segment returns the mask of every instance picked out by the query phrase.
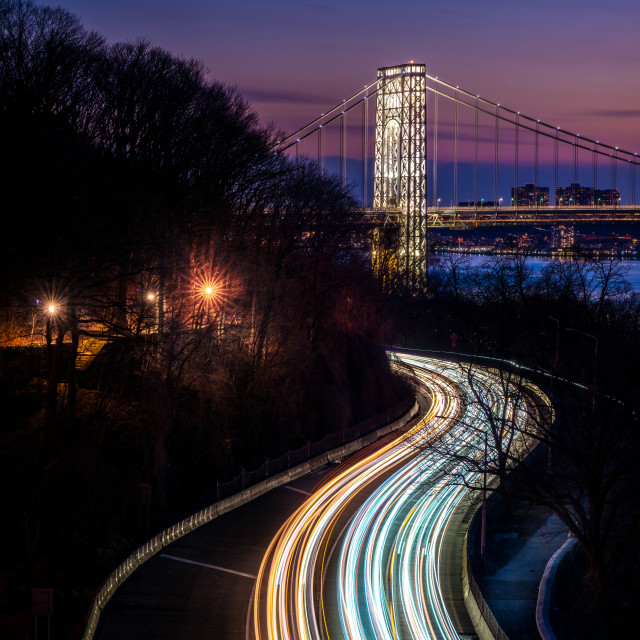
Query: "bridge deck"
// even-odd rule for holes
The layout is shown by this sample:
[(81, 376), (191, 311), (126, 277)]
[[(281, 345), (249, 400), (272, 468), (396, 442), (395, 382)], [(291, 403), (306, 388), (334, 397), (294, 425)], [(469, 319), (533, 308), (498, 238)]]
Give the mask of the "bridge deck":
[[(541, 225), (629, 224), (640, 224), (640, 206), (582, 207), (578, 206), (568, 207), (513, 207), (496, 208), (482, 207), (478, 208), (462, 207), (440, 208), (430, 206), (427, 210), (427, 227), (432, 228), (466, 228), (478, 226)], [(379, 209), (363, 209), (364, 222), (374, 225), (395, 225), (401, 223), (403, 216), (401, 210)]]

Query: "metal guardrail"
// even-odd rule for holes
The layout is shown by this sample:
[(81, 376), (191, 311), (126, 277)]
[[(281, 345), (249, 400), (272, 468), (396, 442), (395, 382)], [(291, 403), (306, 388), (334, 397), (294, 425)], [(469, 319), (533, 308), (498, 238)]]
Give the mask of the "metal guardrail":
[(298, 449), (289, 451), (285, 454), (275, 459), (265, 459), (261, 466), (251, 471), (243, 471), (228, 482), (218, 482), (216, 489), (216, 496), (217, 500), (227, 497), (252, 485), (264, 479), (286, 470), (316, 456), (336, 448), (344, 444), (355, 440), (375, 430), (379, 427), (394, 421), (405, 413), (415, 401), (412, 397), (409, 401), (404, 401), (393, 408), (379, 414), (350, 428), (328, 435), (316, 442), (310, 442)]
[[(409, 412), (417, 411), (415, 398), (411, 397), (394, 408), (381, 413), (348, 429), (329, 435), (315, 443), (308, 442), (303, 448), (288, 453), (274, 460), (266, 460), (259, 468), (249, 472), (243, 471), (230, 482), (218, 485), (219, 498), (216, 503), (184, 519), (156, 535), (128, 556), (107, 578), (95, 595), (82, 640), (92, 640), (97, 629), (102, 611), (120, 585), (140, 566), (162, 549), (176, 540), (244, 502), (244, 498), (234, 499), (248, 487), (264, 481), (300, 464), (349, 442), (357, 440), (383, 426), (390, 424)], [(220, 499), (222, 493), (228, 497)]]

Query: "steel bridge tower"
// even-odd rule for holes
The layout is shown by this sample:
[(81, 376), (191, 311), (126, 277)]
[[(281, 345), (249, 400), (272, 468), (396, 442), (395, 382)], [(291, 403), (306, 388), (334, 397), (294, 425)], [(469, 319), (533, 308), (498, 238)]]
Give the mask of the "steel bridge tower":
[(414, 290), (424, 289), (426, 283), (427, 263), (426, 164), (426, 65), (410, 63), (406, 65), (378, 69), (378, 86), (376, 108), (374, 180), (373, 209), (401, 210), (401, 226), (397, 252), (392, 269), (400, 284)]

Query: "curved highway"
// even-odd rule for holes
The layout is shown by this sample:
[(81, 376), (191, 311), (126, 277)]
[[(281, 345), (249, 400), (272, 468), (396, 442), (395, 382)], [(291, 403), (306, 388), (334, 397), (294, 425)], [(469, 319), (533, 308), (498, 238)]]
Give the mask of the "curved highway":
[[(257, 578), (253, 601), (253, 635), (257, 640), (350, 639), (448, 639), (461, 637), (445, 601), (440, 583), (443, 540), (452, 515), (466, 493), (463, 483), (451, 481), (452, 475), (463, 473), (441, 452), (444, 447), (430, 448), (429, 443), (434, 440), (468, 448), (471, 455), (484, 455), (484, 416), (474, 412), (475, 403), (467, 401), (467, 375), (455, 364), (419, 356), (397, 355), (399, 359), (412, 366), (431, 405), (423, 419), (404, 433), (397, 433), (361, 452), (349, 465), (342, 465), (302, 505), (281, 528), (264, 557)], [(478, 369), (477, 376), (486, 394), (498, 411), (505, 400), (498, 395), (490, 373)], [(523, 406), (506, 407), (520, 423), (526, 419)], [(476, 477), (467, 474), (464, 484), (473, 483)]]

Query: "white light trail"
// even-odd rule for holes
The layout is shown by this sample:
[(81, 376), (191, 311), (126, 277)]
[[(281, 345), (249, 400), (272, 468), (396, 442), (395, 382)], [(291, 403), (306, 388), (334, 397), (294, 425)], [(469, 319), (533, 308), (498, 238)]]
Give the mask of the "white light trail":
[[(452, 474), (461, 473), (441, 451), (423, 445), (435, 439), (479, 451), (484, 445), (485, 419), (464, 396), (471, 393), (465, 372), (457, 365), (434, 359), (403, 355), (397, 357), (412, 366), (432, 403), (426, 415), (413, 428), (359, 454), (347, 468), (341, 468), (289, 518), (268, 550), (258, 574), (254, 607), (254, 632), (257, 640), (317, 640), (341, 637), (356, 640), (417, 638), (427, 640), (460, 638), (446, 607), (440, 584), (441, 547), (450, 519), (467, 491), (461, 483), (451, 482)], [(351, 503), (366, 487), (371, 493), (345, 525), (336, 561), (338, 574), (335, 594), (324, 586), (328, 565), (328, 545)], [(499, 411), (504, 401), (494, 390), (498, 388), (489, 372), (478, 369), (475, 378)], [(513, 406), (518, 423), (525, 419), (524, 407)], [(340, 620), (326, 620), (327, 612), (337, 610)], [(473, 483), (475, 476), (469, 473), (464, 484)], [(325, 602), (329, 597), (337, 597), (337, 602)]]

